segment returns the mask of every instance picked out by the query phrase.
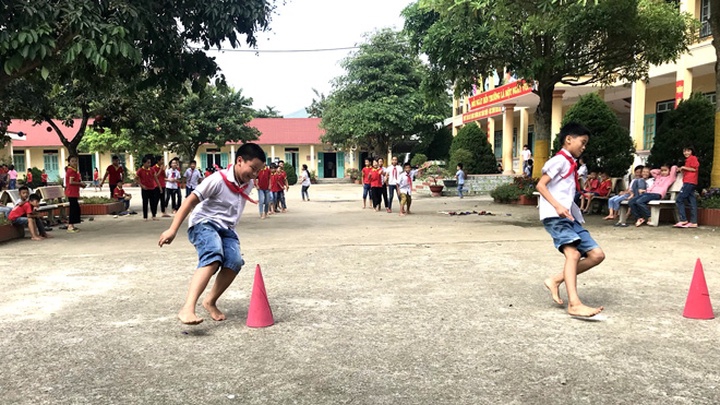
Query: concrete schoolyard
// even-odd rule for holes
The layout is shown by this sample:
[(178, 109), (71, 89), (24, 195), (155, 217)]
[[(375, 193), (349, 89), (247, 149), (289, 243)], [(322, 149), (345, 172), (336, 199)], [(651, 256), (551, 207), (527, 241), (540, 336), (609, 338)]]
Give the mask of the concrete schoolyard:
[[(312, 185), (310, 202), (301, 202), (299, 186), (290, 188), (288, 212), (260, 221), (256, 206), (248, 205), (238, 228), (246, 266), (218, 304), (229, 320), (213, 322), (201, 307), (198, 312), (206, 321), (198, 326), (183, 326), (176, 319), (197, 259), (183, 227), (174, 244), (158, 249), (156, 241), (171, 219), (143, 223), (141, 216), (87, 218), (76, 235), (55, 229), (52, 239), (37, 243), (26, 239), (0, 244), (2, 290), (0, 294), (0, 404), (643, 404), (720, 404), (720, 320), (701, 321), (681, 317), (696, 258), (702, 258), (710, 294), (720, 316), (720, 232), (713, 229), (615, 228), (593, 215), (586, 226), (608, 255), (604, 263), (579, 278), (579, 294), (588, 305), (605, 305), (606, 322), (589, 322), (572, 319), (553, 302), (541, 283), (546, 276), (561, 269), (562, 259), (538, 220), (536, 207), (497, 205), (486, 198), (415, 198), (412, 217), (393, 214), (361, 209), (361, 185)], [(264, 329), (249, 329), (245, 324), (256, 262), (261, 265), (276, 324)], [(448, 216), (439, 211), (491, 211), (495, 216)], [(138, 199), (132, 207), (141, 213)]]

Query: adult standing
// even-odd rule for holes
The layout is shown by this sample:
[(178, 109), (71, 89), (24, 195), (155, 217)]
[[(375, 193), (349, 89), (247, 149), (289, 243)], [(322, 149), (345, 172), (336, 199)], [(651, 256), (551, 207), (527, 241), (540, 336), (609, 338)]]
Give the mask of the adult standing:
[(186, 198), (193, 192), (203, 177), (201, 171), (196, 168), (197, 164), (196, 160), (191, 160), (188, 169), (185, 170), (184, 176), (186, 183)]
[(67, 197), (69, 204), (69, 214), (67, 232), (70, 233), (75, 233), (79, 231), (75, 225), (81, 222), (81, 212), (79, 202), (80, 192), (80, 188), (85, 188), (86, 184), (82, 182), (82, 178), (80, 173), (78, 170), (78, 156), (73, 155), (73, 156), (68, 157), (68, 166), (66, 167), (65, 178), (65, 196)]
[(113, 198), (114, 189), (116, 188), (117, 184), (123, 181), (124, 170), (123, 166), (120, 165), (120, 161), (118, 155), (113, 155), (111, 160), (112, 164), (108, 166), (106, 170), (103, 178), (99, 186), (101, 188), (107, 178), (109, 185), (111, 198)]
[[(392, 207), (394, 196), (396, 193), (397, 185), (399, 177), (403, 172), (403, 168), (398, 163), (398, 156), (393, 156), (391, 160), (391, 165), (387, 167), (385, 171), (386, 175), (386, 181), (388, 188), (388, 212), (392, 212)], [(400, 195), (398, 191), (397, 196), (399, 202), (400, 200)]]

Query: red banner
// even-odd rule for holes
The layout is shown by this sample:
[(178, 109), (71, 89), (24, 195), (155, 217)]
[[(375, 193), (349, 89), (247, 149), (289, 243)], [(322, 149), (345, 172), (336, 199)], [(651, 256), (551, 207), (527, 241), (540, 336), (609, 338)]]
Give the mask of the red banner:
[(463, 124), (498, 115), (502, 115), (502, 107), (493, 107), (476, 110), (471, 111), (463, 114)]
[(676, 87), (675, 104), (675, 108), (677, 108), (678, 104), (683, 100), (684, 92), (684, 80), (680, 80), (676, 81)]
[(509, 100), (513, 98), (527, 94), (532, 92), (532, 86), (528, 84), (525, 81), (522, 80), (504, 85), (469, 98), (470, 110), (471, 111)]

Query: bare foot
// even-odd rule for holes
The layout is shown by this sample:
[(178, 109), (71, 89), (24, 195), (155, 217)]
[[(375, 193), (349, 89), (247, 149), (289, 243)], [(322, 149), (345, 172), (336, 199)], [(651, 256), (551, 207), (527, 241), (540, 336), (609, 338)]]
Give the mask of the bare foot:
[(551, 278), (547, 278), (544, 282), (545, 287), (550, 291), (553, 301), (559, 305), (565, 304), (564, 303), (564, 302), (559, 295), (559, 289), (560, 283), (555, 283)]
[(34, 236), (30, 238), (32, 239), (30, 240), (35, 241), (40, 241), (44, 239), (40, 237), (36, 237)]
[(155, 217), (154, 218), (153, 216), (152, 221), (159, 221), (159, 219)]
[(568, 306), (568, 314), (573, 316), (584, 317), (591, 317), (600, 313), (605, 307), (592, 308), (581, 304), (574, 306)]
[(207, 301), (203, 301), (202, 305), (210, 314), (213, 320), (218, 321), (222, 321), (226, 319), (225, 315), (218, 309), (216, 305), (212, 304)]
[(405, 216), (405, 213), (399, 213), (399, 216)]
[(187, 311), (183, 308), (178, 314), (178, 318), (183, 324), (192, 325), (196, 325), (202, 323), (203, 319), (197, 316), (194, 311)]
[(611, 220), (615, 219), (615, 217), (611, 215), (609, 215), (603, 218), (605, 220)]

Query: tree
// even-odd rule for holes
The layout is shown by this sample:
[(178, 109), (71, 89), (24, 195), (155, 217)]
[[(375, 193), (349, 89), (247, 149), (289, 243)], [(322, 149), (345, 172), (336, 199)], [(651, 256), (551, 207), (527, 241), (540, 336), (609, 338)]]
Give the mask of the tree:
[(305, 108), (306, 112), (311, 116), (309, 117), (322, 118), (327, 102), (326, 96), (322, 93), (319, 93), (317, 89), (313, 88), (312, 90), (317, 98), (313, 98), (311, 104)]
[(665, 164), (676, 164), (681, 167), (684, 163), (683, 148), (687, 146), (693, 146), (700, 164), (698, 188), (702, 189), (710, 185), (710, 180), (714, 159), (713, 153), (715, 141), (713, 120), (714, 108), (711, 102), (701, 93), (693, 93), (689, 99), (681, 101), (676, 110), (669, 112), (656, 132), (652, 149), (647, 163), (655, 167)]
[(327, 131), (321, 140), (340, 147), (349, 146), (360, 146), (372, 150), (376, 155), (383, 156), (397, 143), (443, 119), (445, 114), (449, 112), (449, 103), (443, 111), (426, 109), (419, 88), (422, 81), (423, 67), (416, 53), (412, 52), (406, 41), (401, 34), (385, 28), (369, 36), (366, 43), (361, 44), (357, 52), (341, 62), (347, 73), (333, 81), (333, 92), (328, 96), (322, 116), (322, 127)]
[[(465, 173), (480, 174), (492, 174), (497, 173), (497, 162), (491, 146), (484, 131), (479, 126), (474, 123), (470, 123), (461, 128), (453, 140), (450, 150), (451, 159), (466, 159), (464, 152), (457, 153), (457, 151), (463, 150), (471, 153), (472, 158), (468, 160), (463, 161)], [(459, 161), (455, 160), (455, 165)]]
[(535, 174), (536, 178), (548, 157), (553, 93), (557, 84), (584, 85), (595, 83), (613, 83), (619, 80), (633, 81), (647, 78), (649, 65), (675, 61), (695, 39), (697, 25), (690, 14), (679, 12), (673, 2), (645, 0), (580, 0), (568, 1), (546, 0), (421, 0), (402, 11), (406, 19), (405, 28), (415, 48), (429, 57), (431, 72), (436, 75), (431, 84), (438, 86), (454, 85), (456, 96), (467, 95), (480, 78), (505, 69), (534, 85), (532, 92), (540, 97), (535, 116), (536, 129)]
[(260, 109), (254, 112), (254, 114), (253, 114), (255, 118), (282, 118), (282, 117), (278, 111), (272, 106), (266, 106), (266, 108), (264, 109)]
[[(0, 106), (0, 136), (4, 134), (11, 118), (22, 118), (50, 124), (72, 155), (83, 137), (90, 118), (97, 115), (111, 118), (113, 125), (123, 120), (131, 124), (132, 133), (146, 136), (157, 119), (138, 120), (148, 115), (135, 108), (136, 116), (103, 114), (103, 110), (118, 112), (118, 108), (107, 101), (119, 94), (127, 96), (123, 101), (124, 110), (129, 111), (136, 92), (153, 89), (156, 95), (168, 90), (172, 94), (202, 89), (218, 72), (218, 65), (200, 49), (192, 48), (189, 44), (199, 44), (204, 50), (228, 43), (234, 47), (239, 46), (239, 38), (244, 35), (247, 43), (254, 47), (256, 31), (267, 29), (274, 6), (271, 0), (251, 0), (240, 4), (220, 0), (175, 2), (167, 0), (120, 0), (111, 2), (79, 0), (68, 0), (60, 3), (43, 1), (30, 2), (6, 1), (0, 7), (0, 61), (4, 62), (0, 76), (0, 98), (13, 101), (8, 105)], [(80, 129), (71, 142), (50, 119), (59, 119), (68, 123), (78, 118), (81, 122)], [(160, 106), (151, 105), (153, 112), (161, 111)], [(22, 98), (32, 98), (35, 103), (23, 102)]]
[(428, 134), (421, 134), (422, 142), (418, 144), (414, 152), (426, 154), (429, 160), (448, 160), (450, 153), (450, 149), (453, 139), (452, 130), (446, 126), (439, 129), (433, 128)]
[[(590, 139), (582, 156), (590, 170), (604, 169), (610, 177), (621, 177), (627, 174), (633, 162), (635, 150), (633, 141), (627, 129), (621, 126), (617, 117), (610, 107), (594, 92), (580, 97), (579, 101), (570, 108), (563, 119), (562, 125), (572, 122), (580, 123), (590, 130)], [(552, 148), (553, 153), (560, 151), (560, 140), (557, 136)]]
[(184, 98), (178, 106), (177, 114), (172, 126), (166, 129), (168, 136), (166, 145), (171, 149), (179, 153), (186, 159), (193, 159), (202, 145), (208, 143), (222, 147), (228, 142), (246, 142), (257, 139), (260, 134), (258, 130), (245, 125), (253, 118), (254, 111), (251, 107), (252, 100), (242, 96), (240, 91), (236, 91), (223, 86), (210, 86), (207, 90), (198, 94), (191, 94)]

